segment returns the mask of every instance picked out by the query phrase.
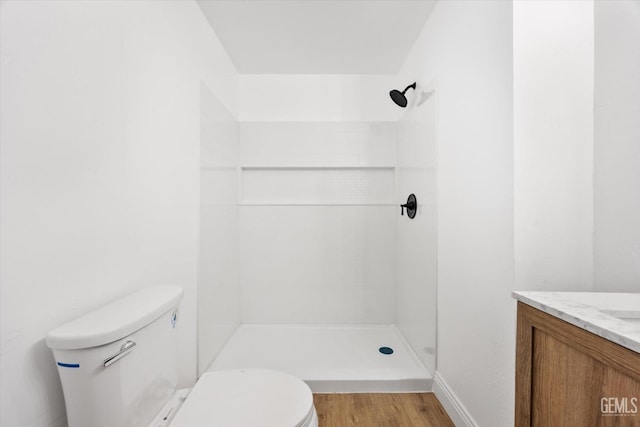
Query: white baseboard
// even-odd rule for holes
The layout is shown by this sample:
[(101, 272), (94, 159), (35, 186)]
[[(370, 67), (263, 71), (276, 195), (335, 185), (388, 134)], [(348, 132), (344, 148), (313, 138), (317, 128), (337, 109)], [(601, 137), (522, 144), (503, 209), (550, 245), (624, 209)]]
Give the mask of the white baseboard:
[(440, 372), (436, 372), (434, 380), (433, 390), (436, 396), (454, 423), (458, 427), (478, 427), (478, 425), (439, 373)]

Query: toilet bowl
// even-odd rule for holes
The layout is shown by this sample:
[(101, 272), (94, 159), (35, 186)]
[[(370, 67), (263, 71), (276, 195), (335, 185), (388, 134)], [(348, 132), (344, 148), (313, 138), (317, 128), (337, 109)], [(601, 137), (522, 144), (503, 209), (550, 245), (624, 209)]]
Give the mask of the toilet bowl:
[(202, 375), (190, 391), (177, 390), (178, 344), (178, 307), (183, 295), (182, 288), (173, 286), (159, 286), (144, 289), (55, 329), (47, 335), (47, 344), (52, 350), (62, 384), (69, 427), (141, 427), (211, 427), (215, 426), (264, 427), (317, 427), (318, 421), (311, 391), (303, 381), (289, 374), (272, 370), (246, 369), (208, 372)]

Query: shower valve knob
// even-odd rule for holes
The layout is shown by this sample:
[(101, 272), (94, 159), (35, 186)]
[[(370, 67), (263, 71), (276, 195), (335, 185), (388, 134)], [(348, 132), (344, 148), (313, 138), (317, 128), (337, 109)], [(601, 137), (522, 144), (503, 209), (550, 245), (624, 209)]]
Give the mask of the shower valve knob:
[(401, 204), (401, 215), (404, 215), (404, 209), (406, 208), (407, 212), (407, 216), (411, 219), (415, 217), (417, 209), (417, 200), (414, 194), (413, 193), (409, 195), (409, 196), (406, 204)]
[(415, 209), (415, 207), (414, 203), (409, 203), (405, 204), (401, 204), (401, 215), (404, 215), (404, 208), (407, 208), (407, 211)]

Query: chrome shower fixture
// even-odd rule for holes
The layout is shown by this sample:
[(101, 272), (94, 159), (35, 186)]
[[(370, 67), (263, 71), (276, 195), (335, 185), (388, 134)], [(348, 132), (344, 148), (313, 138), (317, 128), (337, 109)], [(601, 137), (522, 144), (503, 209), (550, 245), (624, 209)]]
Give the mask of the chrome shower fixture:
[(401, 92), (397, 90), (391, 90), (389, 94), (392, 100), (399, 106), (403, 108), (407, 107), (407, 99), (405, 95), (405, 94), (409, 88), (416, 90), (416, 81), (408, 86)]

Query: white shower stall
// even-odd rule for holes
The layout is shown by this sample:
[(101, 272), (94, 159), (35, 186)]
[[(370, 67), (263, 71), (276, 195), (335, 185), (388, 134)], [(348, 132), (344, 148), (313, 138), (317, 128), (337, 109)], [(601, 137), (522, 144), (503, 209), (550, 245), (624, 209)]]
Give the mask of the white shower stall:
[[(389, 76), (297, 76), (290, 78), (275, 75), (240, 78), (240, 117), (234, 117), (205, 85), (201, 85), (200, 202), (200, 241), (198, 297), (198, 371), (235, 368), (269, 368), (288, 372), (305, 380), (315, 392), (430, 391), (435, 368), (436, 330), (436, 93), (433, 83), (419, 82), (416, 91), (408, 94), (410, 105), (403, 110), (393, 104), (387, 92), (408, 83)], [(417, 214), (412, 220), (400, 209), (412, 192), (417, 198)], [(294, 106), (287, 100), (296, 96), (296, 86), (306, 88)], [(381, 347), (392, 348), (393, 354), (382, 354)], [(358, 90), (344, 89), (356, 81)], [(329, 99), (333, 92), (340, 98), (335, 101)]]

